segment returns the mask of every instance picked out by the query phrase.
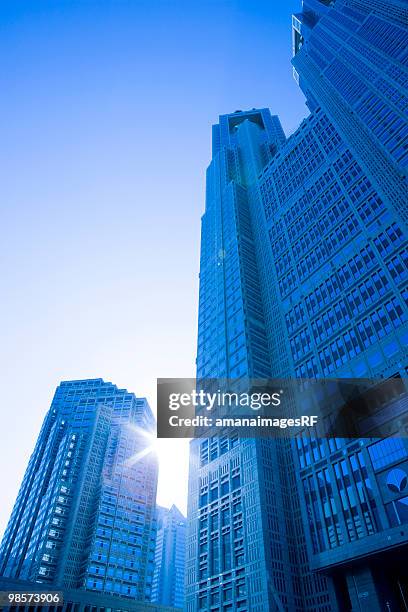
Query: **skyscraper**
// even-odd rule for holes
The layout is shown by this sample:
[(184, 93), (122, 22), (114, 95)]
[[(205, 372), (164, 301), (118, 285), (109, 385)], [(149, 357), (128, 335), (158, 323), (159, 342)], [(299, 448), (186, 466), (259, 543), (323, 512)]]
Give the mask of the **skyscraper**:
[[(312, 114), (292, 140), (292, 147), (274, 164), (264, 170), (260, 186), (269, 215), (267, 230), (270, 234), (274, 263), (271, 269), (279, 285), (281, 317), (285, 319), (290, 365), (296, 376), (369, 376), (374, 378), (407, 377), (408, 311), (406, 241), (407, 237), (408, 89), (406, 30), (408, 5), (398, 1), (338, 0), (334, 3), (304, 1), (302, 13), (293, 17), (294, 74), (307, 99)], [(344, 608), (408, 609), (408, 577), (400, 562), (407, 557), (408, 489), (406, 484), (408, 449), (405, 437), (381, 440), (339, 441), (322, 444), (299, 444), (300, 474), (311, 546), (311, 565), (333, 576)], [(299, 160), (301, 167), (288, 178), (285, 166)], [(288, 248), (279, 249), (283, 236), (289, 236)]]
[[(231, 436), (206, 440), (196, 439), (191, 442), (190, 461), (187, 556), (186, 563), (186, 606), (188, 611), (214, 609), (262, 612), (266, 610), (305, 610), (307, 600), (312, 610), (328, 610), (331, 596), (324, 578), (308, 573), (305, 541), (303, 537), (299, 501), (293, 493), (296, 488), (296, 476), (291, 447), (288, 442), (259, 439), (240, 440)], [(245, 377), (262, 378), (281, 373), (272, 362), (268, 334), (268, 306), (263, 297), (267, 287), (264, 276), (270, 274), (259, 250), (268, 248), (251, 206), (259, 207), (258, 176), (263, 167), (276, 156), (286, 140), (278, 118), (265, 109), (221, 115), (219, 125), (213, 127), (213, 158), (207, 173), (206, 210), (202, 220), (197, 376), (201, 379), (216, 377), (234, 379)], [(309, 596), (305, 591), (306, 579)]]
[[(383, 378), (407, 375), (407, 343), (406, 177), (408, 129), (403, 111), (407, 108), (406, 31), (407, 7), (399, 1), (339, 0), (335, 2), (308, 0), (294, 20), (294, 76), (306, 95), (310, 114), (287, 141), (277, 119), (264, 109), (225, 114), (213, 129), (213, 158), (207, 173), (206, 209), (202, 222), (197, 377), (362, 377)], [(408, 487), (408, 447), (405, 438), (346, 440), (298, 440), (296, 452), (282, 441), (239, 440), (231, 437), (191, 442), (188, 554), (186, 572), (187, 610), (283, 610), (400, 609), (408, 600), (406, 576), (398, 560), (407, 555)]]
[(47, 584), (69, 589), (80, 589), (130, 598), (141, 602), (150, 600), (153, 572), (155, 537), (154, 517), (158, 467), (156, 457), (150, 453), (149, 437), (154, 427), (154, 418), (147, 401), (100, 379), (62, 382), (57, 389), (49, 411), (46, 416), (30, 460), (1, 545), (0, 558), (0, 575), (6, 578)]
[(155, 565), (152, 590), (152, 601), (177, 608), (183, 608), (184, 602), (185, 549), (186, 543), (186, 519), (174, 504), (170, 509), (157, 506), (157, 532), (155, 558)]

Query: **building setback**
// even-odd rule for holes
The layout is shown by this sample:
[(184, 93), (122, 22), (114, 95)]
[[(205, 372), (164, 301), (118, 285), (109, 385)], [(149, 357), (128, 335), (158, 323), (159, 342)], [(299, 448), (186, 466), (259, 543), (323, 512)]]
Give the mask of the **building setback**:
[[(397, 1), (338, 0), (334, 2), (304, 1), (302, 13), (294, 16), (294, 76), (307, 97), (310, 114), (287, 141), (277, 118), (263, 108), (223, 115), (213, 129), (212, 160), (207, 172), (206, 210), (202, 220), (197, 374), (198, 378), (287, 377), (406, 377), (408, 336), (406, 228), (407, 212), (406, 168), (408, 159), (407, 92), (406, 5)], [(186, 573), (186, 610), (268, 610), (311, 611), (407, 609), (408, 585), (403, 562), (408, 553), (408, 448), (406, 438), (298, 441), (296, 448), (284, 441), (240, 440), (229, 437), (191, 442)]]
[(155, 505), (158, 469), (156, 456), (149, 452), (149, 432), (153, 432), (155, 421), (147, 401), (100, 379), (62, 382), (57, 389), (49, 411), (46, 416), (33, 453), (31, 457), (1, 545), (0, 554), (0, 573), (1, 577), (59, 586), (64, 589), (81, 589), (128, 598), (142, 602), (151, 600), (155, 539)]

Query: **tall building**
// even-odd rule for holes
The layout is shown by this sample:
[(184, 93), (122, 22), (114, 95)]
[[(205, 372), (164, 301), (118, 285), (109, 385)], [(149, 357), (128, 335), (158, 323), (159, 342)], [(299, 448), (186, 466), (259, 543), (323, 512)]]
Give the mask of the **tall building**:
[[(259, 439), (240, 440), (231, 436), (191, 441), (190, 459), (187, 554), (186, 563), (186, 608), (188, 612), (198, 610), (265, 611), (304, 611), (308, 601), (311, 610), (329, 610), (332, 594), (324, 578), (309, 573), (299, 500), (293, 493), (297, 485), (292, 450), (290, 442)], [(259, 209), (258, 174), (285, 145), (286, 140), (278, 118), (265, 109), (221, 115), (219, 125), (213, 126), (213, 157), (207, 173), (206, 209), (202, 220), (197, 377), (203, 379), (216, 377), (234, 379), (249, 377), (262, 378), (280, 374), (273, 362), (267, 327), (273, 323), (264, 297), (267, 287), (264, 275), (269, 276), (270, 260), (263, 262), (261, 249), (270, 249), (263, 236), (261, 227), (252, 207)]]
[[(407, 91), (406, 4), (396, 0), (342, 0), (330, 1), (305, 0), (302, 13), (293, 16), (294, 76), (307, 97), (310, 114), (286, 141), (278, 120), (265, 109), (225, 114), (213, 129), (213, 155), (207, 174), (206, 208), (202, 223), (197, 374), (198, 378), (290, 377), (406, 377), (408, 336), (406, 228), (407, 212), (406, 164), (408, 160)], [(296, 449), (282, 441), (240, 440), (229, 437), (191, 442), (186, 577), (187, 610), (391, 610), (408, 609), (408, 584), (403, 562), (408, 553), (408, 448), (406, 438), (346, 440), (297, 440)]]
[(186, 545), (186, 519), (174, 504), (170, 509), (157, 506), (157, 532), (155, 558), (155, 565), (152, 590), (152, 601), (160, 604), (177, 608), (183, 608), (184, 602), (185, 549)]
[[(311, 114), (275, 161), (264, 169), (260, 184), (273, 256), (272, 274), (279, 287), (280, 316), (285, 322), (290, 368), (298, 377), (406, 377), (408, 336), (407, 243), (408, 89), (407, 4), (399, 1), (339, 0), (329, 3), (304, 0), (302, 13), (293, 16), (294, 74), (307, 99)], [(301, 491), (312, 567), (332, 576), (338, 592), (341, 609), (408, 609), (408, 578), (403, 562), (408, 556), (408, 448), (406, 438), (299, 443)]]
[(147, 401), (100, 379), (63, 382), (58, 387), (41, 429), (34, 451), (31, 457), (1, 545), (0, 554), (0, 577), (12, 579), (54, 585), (64, 589), (77, 589), (129, 598), (142, 602), (150, 600), (153, 574), (155, 539), (155, 505), (158, 469), (156, 457), (149, 451), (149, 434), (154, 428), (155, 421)]

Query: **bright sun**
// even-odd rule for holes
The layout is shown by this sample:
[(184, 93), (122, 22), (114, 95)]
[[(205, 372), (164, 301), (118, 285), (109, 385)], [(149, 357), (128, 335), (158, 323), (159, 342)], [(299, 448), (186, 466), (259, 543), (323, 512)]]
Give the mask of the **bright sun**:
[(174, 502), (182, 512), (186, 513), (186, 504), (188, 475), (189, 439), (158, 439), (155, 432), (149, 432), (135, 425), (128, 425), (133, 432), (144, 439), (145, 444), (141, 450), (130, 457), (126, 461), (126, 465), (132, 466), (144, 457), (151, 454), (156, 455), (159, 463), (159, 468), (160, 476), (157, 497), (157, 502), (169, 508)]

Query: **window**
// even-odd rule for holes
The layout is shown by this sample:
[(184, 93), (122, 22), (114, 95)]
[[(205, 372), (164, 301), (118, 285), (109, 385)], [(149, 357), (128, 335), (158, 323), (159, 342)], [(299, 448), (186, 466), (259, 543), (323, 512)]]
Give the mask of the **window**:
[(386, 466), (400, 459), (402, 459), (408, 456), (408, 452), (403, 439), (397, 438), (387, 438), (376, 443), (368, 447), (369, 454), (374, 468), (376, 470)]
[(394, 501), (390, 503), (385, 505), (386, 510), (390, 525), (392, 527), (408, 523), (408, 496)]

